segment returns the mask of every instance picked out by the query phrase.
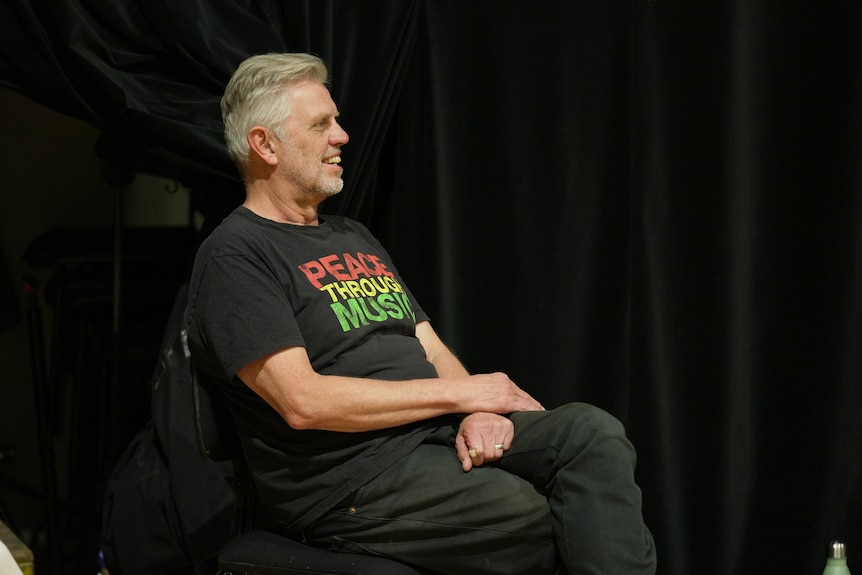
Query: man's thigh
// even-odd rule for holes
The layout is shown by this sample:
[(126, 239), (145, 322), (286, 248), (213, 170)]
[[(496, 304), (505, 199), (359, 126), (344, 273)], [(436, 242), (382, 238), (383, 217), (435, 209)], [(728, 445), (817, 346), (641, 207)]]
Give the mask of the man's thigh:
[(452, 447), (442, 445), (424, 444), (358, 491), (351, 505), (334, 510), (305, 532), (310, 543), (342, 550), (383, 555), (446, 574), (496, 574), (500, 575), (553, 573), (556, 556), (547, 500), (528, 482), (510, 473), (494, 467), (479, 467), (464, 473)]

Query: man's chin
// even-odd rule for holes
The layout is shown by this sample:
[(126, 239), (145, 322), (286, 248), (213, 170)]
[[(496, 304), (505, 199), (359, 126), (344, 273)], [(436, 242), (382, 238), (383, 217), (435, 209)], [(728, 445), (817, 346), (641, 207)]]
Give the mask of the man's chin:
[(339, 179), (333, 182), (328, 182), (327, 185), (320, 186), (317, 191), (318, 195), (321, 195), (327, 197), (335, 196), (342, 191), (344, 184), (343, 180)]

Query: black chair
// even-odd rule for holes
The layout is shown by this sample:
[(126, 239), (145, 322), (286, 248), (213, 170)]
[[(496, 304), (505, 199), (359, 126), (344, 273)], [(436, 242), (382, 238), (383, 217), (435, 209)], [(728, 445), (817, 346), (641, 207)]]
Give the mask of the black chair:
[(206, 459), (216, 462), (230, 461), (234, 462), (234, 486), (238, 496), (236, 525), (239, 533), (219, 552), (218, 565), (221, 574), (290, 575), (433, 575), (427, 571), (421, 571), (390, 559), (356, 554), (335, 552), (312, 547), (295, 540), (270, 532), (251, 528), (248, 511), (252, 509), (253, 497), (234, 421), (218, 390), (209, 382), (193, 373), (192, 378), (195, 423), (199, 450)]

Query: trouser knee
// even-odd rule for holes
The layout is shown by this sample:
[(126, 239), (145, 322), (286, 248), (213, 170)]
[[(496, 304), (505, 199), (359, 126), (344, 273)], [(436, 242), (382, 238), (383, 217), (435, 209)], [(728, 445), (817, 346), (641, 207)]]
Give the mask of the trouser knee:
[(624, 426), (616, 417), (596, 406), (586, 403), (572, 402), (545, 412), (522, 412), (513, 414), (512, 419), (516, 427), (516, 439), (519, 432), (531, 436), (532, 440), (547, 441), (550, 446), (562, 447), (564, 443), (620, 439), (627, 443)]
[(627, 438), (625, 429), (621, 421), (606, 411), (591, 404), (579, 403), (570, 403), (561, 407), (564, 419), (570, 422), (570, 434), (567, 441), (573, 442), (577, 449), (582, 449), (586, 443), (598, 449), (607, 457), (620, 459), (633, 462), (635, 457), (635, 449)]
[(603, 409), (590, 404), (574, 402), (563, 405), (555, 410), (561, 412), (560, 419), (569, 423), (573, 432), (586, 433), (590, 435), (605, 437), (625, 437), (625, 430), (623, 424), (615, 417)]
[(524, 412), (513, 414), (512, 419), (515, 424), (515, 439), (512, 448), (504, 457), (499, 466), (517, 469), (517, 473), (530, 473), (536, 486), (544, 485), (561, 467), (573, 465), (573, 469), (585, 470), (633, 468), (635, 460), (634, 448), (626, 437), (624, 428), (620, 421), (602, 409), (586, 403), (570, 403), (545, 412)]

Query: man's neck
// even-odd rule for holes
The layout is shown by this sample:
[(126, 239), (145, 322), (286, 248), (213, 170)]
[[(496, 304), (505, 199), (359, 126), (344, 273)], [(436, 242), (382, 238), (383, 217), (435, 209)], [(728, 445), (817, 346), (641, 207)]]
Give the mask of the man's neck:
[(309, 197), (304, 196), (299, 199), (288, 194), (278, 194), (267, 186), (265, 181), (247, 183), (246, 196), (243, 206), (259, 216), (276, 222), (297, 225), (319, 225), (318, 207), (323, 198)]

